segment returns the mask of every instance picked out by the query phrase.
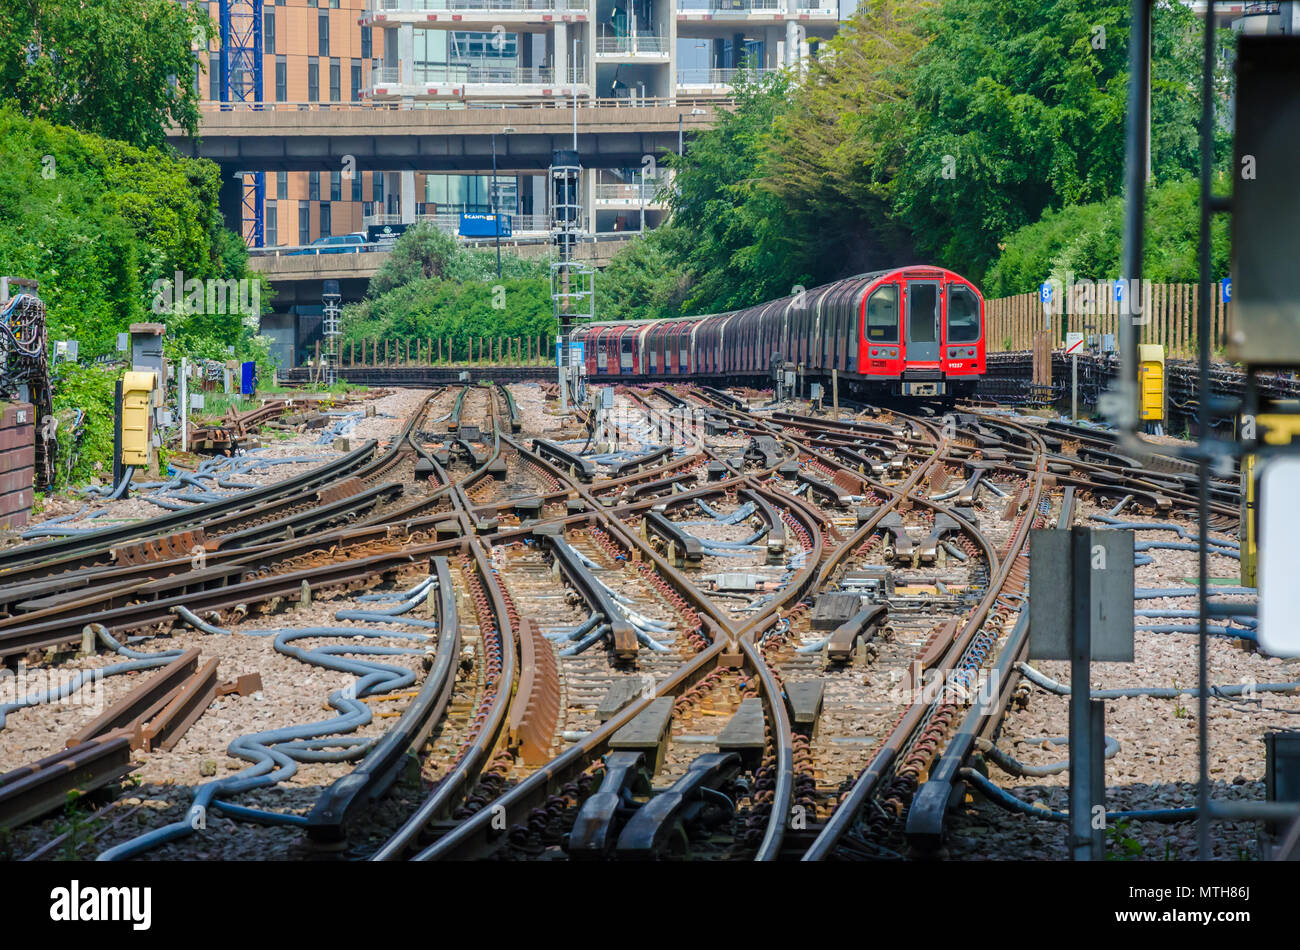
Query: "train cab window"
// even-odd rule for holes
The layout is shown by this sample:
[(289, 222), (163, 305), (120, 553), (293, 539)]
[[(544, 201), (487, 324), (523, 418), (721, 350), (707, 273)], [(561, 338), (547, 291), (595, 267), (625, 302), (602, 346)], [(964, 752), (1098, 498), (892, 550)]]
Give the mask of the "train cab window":
[(877, 289), (868, 299), (866, 309), (866, 340), (871, 343), (898, 343), (898, 285), (888, 284)]
[(947, 343), (967, 343), (976, 342), (980, 337), (979, 300), (969, 287), (958, 285), (950, 285), (948, 292)]

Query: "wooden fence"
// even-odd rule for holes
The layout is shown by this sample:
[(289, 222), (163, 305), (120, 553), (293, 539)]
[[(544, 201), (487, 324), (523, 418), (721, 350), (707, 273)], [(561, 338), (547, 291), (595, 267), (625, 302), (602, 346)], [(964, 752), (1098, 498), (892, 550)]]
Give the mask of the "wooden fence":
[[(987, 347), (990, 352), (1031, 350), (1035, 332), (1047, 329), (1054, 349), (1063, 345), (1066, 331), (1115, 335), (1118, 346), (1120, 329), (1122, 301), (1116, 300), (1111, 282), (1100, 282), (1095, 285), (1074, 285), (1066, 300), (1066, 313), (1062, 316), (1060, 304), (1053, 302), (1050, 322), (1045, 321), (1044, 304), (1037, 292), (986, 301)], [(1143, 288), (1138, 330), (1140, 343), (1164, 344), (1166, 357), (1194, 358), (1197, 354), (1196, 334), (1200, 308), (1198, 284), (1151, 284)], [(1222, 300), (1220, 284), (1212, 285), (1211, 302), (1212, 353), (1219, 355), (1225, 346), (1232, 319), (1232, 304)]]
[[(466, 344), (457, 344), (450, 338), (431, 338), (367, 339), (339, 342), (339, 365), (350, 367), (421, 365), (534, 365), (553, 364), (555, 360), (554, 346), (548, 346), (549, 335), (518, 337), (481, 337), (469, 339)], [(319, 341), (315, 344), (315, 363), (320, 364), (322, 347)]]

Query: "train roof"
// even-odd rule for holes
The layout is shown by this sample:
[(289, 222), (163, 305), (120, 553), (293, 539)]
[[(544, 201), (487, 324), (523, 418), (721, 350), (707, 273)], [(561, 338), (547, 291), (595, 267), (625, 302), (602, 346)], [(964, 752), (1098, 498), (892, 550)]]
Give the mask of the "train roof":
[[(599, 319), (576, 325), (573, 330), (603, 327), (640, 327), (648, 325), (678, 322), (696, 322), (712, 318), (732, 316), (741, 312), (792, 298), (792, 294), (729, 311), (684, 316), (653, 318), (620, 321)], [(812, 288), (803, 292), (809, 295), (833, 286), (850, 281), (865, 281), (872, 282), (897, 274), (905, 274), (912, 271), (939, 272), (959, 277), (957, 273), (939, 265), (911, 264), (853, 275)]]

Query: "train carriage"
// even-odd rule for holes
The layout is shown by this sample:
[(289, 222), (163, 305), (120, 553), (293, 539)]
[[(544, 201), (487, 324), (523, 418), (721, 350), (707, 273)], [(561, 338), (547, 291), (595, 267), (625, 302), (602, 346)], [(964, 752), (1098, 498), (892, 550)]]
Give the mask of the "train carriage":
[(834, 369), (843, 387), (862, 393), (926, 396), (970, 395), (986, 369), (985, 304), (977, 288), (959, 274), (935, 266), (909, 266), (855, 276), (790, 296), (732, 312), (666, 320), (592, 323), (576, 329), (572, 338), (584, 342), (586, 369), (591, 377), (625, 379), (744, 377), (767, 381), (775, 364), (800, 368), (806, 376), (825, 377)]

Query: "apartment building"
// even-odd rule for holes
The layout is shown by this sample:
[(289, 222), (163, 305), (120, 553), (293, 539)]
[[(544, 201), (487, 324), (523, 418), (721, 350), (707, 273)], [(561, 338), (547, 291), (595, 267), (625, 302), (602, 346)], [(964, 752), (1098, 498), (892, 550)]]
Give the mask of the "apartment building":
[[(816, 53), (817, 44), (833, 35), (842, 15), (838, 0), (275, 0), (266, 0), (263, 10), (263, 101), (279, 108), (342, 109), (374, 107), (438, 109), (567, 107), (573, 99), (626, 107), (671, 102), (684, 105), (727, 96), (737, 69), (771, 70), (795, 64)], [(362, 231), (369, 225), (429, 219), (453, 229), (460, 213), (498, 209), (514, 218), (514, 233), (545, 230), (545, 178), (537, 173), (520, 174), (501, 164), (494, 203), (490, 168), (467, 174), (293, 172), (266, 175), (263, 221), (266, 246), (301, 245), (325, 236)], [(639, 168), (589, 170), (583, 184), (587, 230), (599, 233), (652, 229), (663, 220), (663, 178)], [(221, 100), (220, 53), (206, 50), (208, 72), (197, 81), (204, 100)], [(218, 3), (200, 3), (217, 20)], [(245, 79), (232, 74), (232, 86)]]

